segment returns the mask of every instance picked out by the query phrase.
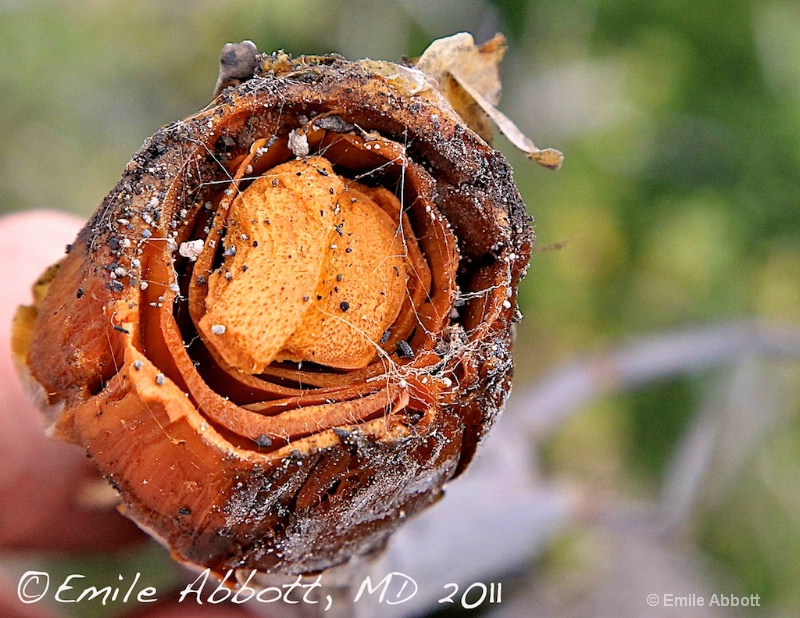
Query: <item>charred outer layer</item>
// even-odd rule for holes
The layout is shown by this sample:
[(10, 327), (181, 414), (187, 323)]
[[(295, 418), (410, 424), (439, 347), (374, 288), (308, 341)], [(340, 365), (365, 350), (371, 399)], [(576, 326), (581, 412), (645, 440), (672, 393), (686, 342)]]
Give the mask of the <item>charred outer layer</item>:
[[(505, 159), (468, 128), (433, 88), (416, 90), (405, 78), (377, 74), (368, 66), (339, 59), (301, 59), (262, 64), (260, 75), (226, 91), (204, 112), (160, 130), (136, 154), (121, 179), (78, 237), (39, 308), (27, 361), (33, 379), (43, 386), (60, 434), (83, 445), (106, 477), (119, 489), (125, 512), (168, 544), (179, 559), (217, 569), (246, 566), (270, 572), (305, 573), (321, 570), (381, 547), (401, 521), (438, 499), (445, 484), (465, 468), (508, 396), (512, 366), (510, 354), (511, 327), (516, 312), (515, 289), (527, 265), (533, 238), (528, 218)], [(187, 421), (165, 425), (157, 407), (120, 418), (114, 415), (116, 403), (126, 398), (130, 382), (120, 369), (133, 333), (117, 327), (111, 309), (142, 302), (142, 281), (137, 274), (138, 246), (158, 238), (171, 253), (170, 236), (192, 220), (225, 176), (219, 165), (247, 151), (255, 139), (270, 133), (286, 134), (321, 113), (330, 113), (342, 127), (377, 133), (405, 145), (409, 158), (425, 167), (437, 181), (433, 199), (452, 226), (460, 248), (459, 283), (466, 302), (460, 309), (464, 335), (454, 373), (461, 381), (456, 397), (441, 403), (433, 423), (421, 432), (410, 431), (398, 437), (337, 428), (333, 442), (278, 458), (243, 458), (210, 445)]]

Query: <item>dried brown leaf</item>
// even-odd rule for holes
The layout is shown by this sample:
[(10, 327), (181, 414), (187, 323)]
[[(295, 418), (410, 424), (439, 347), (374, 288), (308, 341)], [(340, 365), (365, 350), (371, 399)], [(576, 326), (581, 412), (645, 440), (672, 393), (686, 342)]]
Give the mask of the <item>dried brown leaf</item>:
[(506, 116), (495, 107), (499, 101), (501, 89), (498, 68), (505, 51), (505, 38), (499, 34), (489, 41), (479, 46), (475, 45), (472, 35), (465, 32), (433, 41), (414, 65), (437, 82), (441, 91), (456, 111), (472, 129), (487, 141), (491, 142), (493, 124), (516, 147), (523, 151), (529, 158), (550, 169), (559, 169), (563, 160), (562, 152), (552, 149), (540, 149)]

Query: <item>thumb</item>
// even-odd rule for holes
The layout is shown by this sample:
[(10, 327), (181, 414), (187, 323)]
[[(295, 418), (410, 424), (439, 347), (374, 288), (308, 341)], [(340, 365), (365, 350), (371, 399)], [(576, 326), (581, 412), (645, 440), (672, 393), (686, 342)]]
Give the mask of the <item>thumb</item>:
[(66, 244), (72, 241), (82, 223), (77, 217), (53, 211), (32, 211), (0, 217), (0, 266), (5, 274), (0, 302), (0, 449), (4, 459), (0, 474), (0, 547), (10, 549), (74, 550), (110, 548), (139, 536), (138, 530), (111, 506), (97, 507), (90, 504), (89, 489), (101, 479), (79, 448), (46, 437), (40, 427), (38, 412), (28, 399), (16, 374), (10, 348), (12, 317), (18, 305), (31, 303), (31, 285), (45, 268), (63, 256)]

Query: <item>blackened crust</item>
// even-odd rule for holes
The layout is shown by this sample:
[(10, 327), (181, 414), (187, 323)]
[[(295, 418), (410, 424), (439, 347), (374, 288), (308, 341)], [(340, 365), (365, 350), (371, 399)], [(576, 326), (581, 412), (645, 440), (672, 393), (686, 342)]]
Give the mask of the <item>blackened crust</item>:
[[(443, 485), (467, 467), (479, 442), (498, 415), (509, 392), (511, 372), (511, 327), (516, 315), (516, 288), (527, 265), (533, 238), (528, 217), (505, 158), (470, 130), (433, 88), (391, 74), (337, 58), (284, 60), (280, 63), (264, 62), (259, 76), (223, 92), (209, 109), (157, 132), (131, 160), (123, 177), (79, 235), (40, 308), (27, 362), (33, 378), (43, 386), (51, 404), (64, 402), (58, 433), (82, 445), (121, 494), (127, 514), (165, 541), (179, 559), (214, 568), (250, 567), (269, 572), (306, 573), (325, 569), (381, 547), (398, 524), (440, 497)], [(464, 301), (459, 327), (442, 340), (458, 352), (448, 356), (446, 368), (458, 386), (419, 427), (391, 416), (364, 425), (337, 428), (301, 442), (295, 450), (245, 454), (200, 434), (192, 412), (178, 413), (169, 404), (145, 398), (131, 386), (141, 375), (129, 366), (133, 354), (148, 347), (148, 325), (133, 326), (140, 307), (169, 297), (168, 262), (211, 195), (225, 182), (230, 167), (259, 137), (287, 134), (320, 114), (331, 114), (343, 131), (352, 127), (365, 134), (374, 132), (404, 145), (409, 159), (422, 166), (435, 180), (430, 197), (453, 228), (460, 250), (458, 281)], [(155, 238), (160, 238), (166, 258), (154, 256)], [(168, 361), (162, 369), (170, 376), (180, 374)], [(192, 405), (188, 395), (178, 407)], [(187, 388), (176, 376), (176, 389)]]

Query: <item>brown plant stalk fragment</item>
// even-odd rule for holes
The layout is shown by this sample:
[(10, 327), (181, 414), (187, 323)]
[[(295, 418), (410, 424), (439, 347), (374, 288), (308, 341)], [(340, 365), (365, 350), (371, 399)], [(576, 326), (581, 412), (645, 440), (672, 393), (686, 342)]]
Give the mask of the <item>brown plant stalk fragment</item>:
[[(323, 57), (258, 56), (254, 75), (248, 79), (234, 62), (240, 50), (248, 60), (253, 49), (227, 48), (229, 65), (218, 96), (211, 107), (154, 135), (134, 157), (120, 181), (76, 239), (71, 251), (38, 286), (33, 306), (21, 308), (15, 319), (15, 352), (23, 377), (37, 390), (56, 436), (80, 444), (119, 493), (121, 510), (168, 545), (178, 559), (222, 571), (235, 566), (288, 574), (316, 572), (381, 548), (401, 521), (438, 499), (445, 483), (465, 469), (509, 392), (511, 324), (517, 319), (516, 287), (526, 267), (533, 237), (507, 161), (474, 132), (434, 85), (437, 78), (411, 66)], [(475, 51), (499, 62), (501, 39)], [(495, 81), (473, 77), (461, 96)]]

